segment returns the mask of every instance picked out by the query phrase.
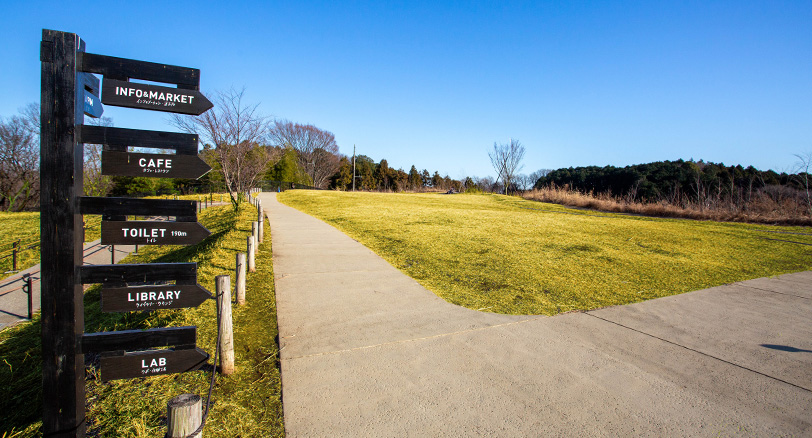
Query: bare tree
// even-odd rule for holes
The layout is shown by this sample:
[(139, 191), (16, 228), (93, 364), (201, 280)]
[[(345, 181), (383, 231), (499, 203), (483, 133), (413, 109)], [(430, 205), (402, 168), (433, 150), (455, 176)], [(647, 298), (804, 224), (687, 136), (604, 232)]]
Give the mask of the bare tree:
[[(112, 177), (101, 174), (101, 162), (103, 146), (99, 144), (84, 144), (84, 194), (87, 196), (106, 196), (112, 188), (114, 184)], [(111, 127), (113, 123), (112, 119), (108, 117), (97, 118), (99, 119), (90, 118), (87, 122), (88, 125)]]
[(291, 147), (296, 151), (300, 167), (311, 177), (313, 187), (326, 188), (331, 177), (338, 171), (340, 159), (338, 147), (333, 133), (322, 130), (312, 125), (304, 125), (285, 120), (275, 122), (271, 134), (271, 138), (275, 145), (281, 148)]
[(517, 140), (511, 138), (509, 143), (505, 144), (500, 144), (494, 143), (493, 151), (488, 153), (493, 166), (497, 173), (497, 178), (503, 180), (504, 192), (506, 195), (514, 179), (516, 172), (521, 169), (521, 165), (525, 152), (524, 146)]
[(236, 210), (245, 192), (252, 187), (267, 167), (269, 162), (277, 158), (271, 148), (263, 146), (271, 127), (270, 119), (257, 113), (258, 104), (248, 105), (244, 103), (245, 88), (238, 91), (234, 89), (216, 92), (212, 100), (215, 107), (199, 116), (172, 115), (170, 122), (179, 129), (191, 133), (197, 133), (203, 141), (214, 145), (213, 156), (222, 172), (224, 181), (233, 205)]
[(812, 195), (810, 191), (810, 171), (812, 171), (812, 152), (807, 152), (804, 154), (795, 154), (795, 157), (799, 160), (796, 164), (796, 173), (795, 178), (801, 186), (805, 193), (807, 208), (809, 214), (812, 215)]
[(20, 110), (20, 114), (6, 120), (0, 119), (0, 208), (7, 211), (21, 211), (35, 206), (39, 198), (39, 147), (40, 115), (39, 104), (31, 104)]
[(540, 179), (546, 176), (554, 170), (548, 169), (540, 169), (536, 171), (535, 171), (529, 175), (530, 180), (531, 180), (530, 184), (531, 188), (534, 188), (538, 181)]

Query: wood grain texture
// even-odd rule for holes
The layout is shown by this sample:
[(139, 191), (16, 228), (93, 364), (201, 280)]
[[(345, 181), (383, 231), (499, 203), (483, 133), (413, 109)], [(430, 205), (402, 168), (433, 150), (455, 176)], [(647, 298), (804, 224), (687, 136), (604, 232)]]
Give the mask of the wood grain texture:
[(197, 284), (197, 263), (153, 263), (151, 264), (124, 264), (102, 265), (88, 265), (79, 267), (79, 281), (83, 284), (99, 283), (120, 285), (128, 283), (140, 283), (174, 281), (178, 284)]
[(185, 200), (169, 200), (114, 197), (82, 197), (77, 198), (80, 214), (91, 214), (109, 216), (125, 216), (129, 215), (183, 217), (185, 222), (197, 222), (197, 201)]
[(101, 74), (106, 78), (122, 80), (135, 79), (174, 84), (181, 88), (199, 90), (200, 74), (199, 69), (149, 62), (89, 53), (83, 53), (79, 58), (79, 71)]
[[(199, 395), (193, 394), (182, 394), (171, 399), (167, 404), (167, 425), (168, 429), (167, 438), (185, 438), (198, 429), (202, 421), (202, 399)], [(195, 438), (203, 438), (202, 430)]]
[(76, 127), (84, 122), (83, 107), (84, 87), (77, 85), (76, 53), (84, 50), (84, 44), (76, 34), (43, 29), (41, 48), (41, 130), (40, 135), (41, 153), (40, 172), (41, 288), (43, 396), (43, 433), (47, 436), (70, 436), (77, 437), (85, 435), (85, 407), (84, 356), (80, 345), (75, 341), (84, 331), (83, 289), (78, 281), (75, 267), (82, 264), (82, 218), (76, 206), (75, 197), (83, 191), (83, 152), (75, 137)]
[(196, 342), (196, 327), (191, 325), (186, 327), (178, 327), (158, 328), (143, 330), (127, 330), (111, 332), (88, 333), (81, 336), (81, 345), (85, 353), (96, 353), (112, 351), (134, 351), (160, 347), (187, 345), (195, 346)]
[(177, 150), (177, 154), (198, 155), (198, 142), (199, 138), (196, 134), (132, 129), (111, 127), (83, 125), (78, 130), (78, 142), (88, 144), (101, 144), (117, 150), (126, 151), (126, 146)]
[(234, 343), (232, 322), (231, 291), (230, 277), (227, 275), (220, 275), (215, 278), (216, 282), (216, 293), (218, 301), (218, 307), (220, 315), (220, 344), (218, 347), (220, 350), (220, 370), (223, 375), (231, 375), (235, 370)]

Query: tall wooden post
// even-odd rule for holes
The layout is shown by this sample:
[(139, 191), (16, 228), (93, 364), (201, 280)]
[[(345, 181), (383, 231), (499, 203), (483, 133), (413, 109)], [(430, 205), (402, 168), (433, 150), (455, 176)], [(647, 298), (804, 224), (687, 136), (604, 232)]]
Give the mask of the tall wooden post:
[(216, 284), (216, 291), (217, 299), (220, 315), (220, 344), (216, 347), (220, 349), (220, 365), (222, 374), (227, 375), (234, 373), (234, 356), (233, 337), (230, 278), (228, 275), (215, 276)]
[(76, 34), (43, 29), (41, 47), (41, 161), (40, 165), (41, 229), (41, 286), (43, 397), (43, 435), (57, 437), (85, 437), (85, 404), (84, 357), (79, 340), (84, 333), (83, 288), (77, 276), (77, 266), (82, 266), (82, 218), (77, 208), (76, 197), (83, 195), (83, 150), (76, 138), (77, 125), (84, 122), (83, 100), (84, 86), (77, 86), (77, 52), (84, 52), (84, 44)]

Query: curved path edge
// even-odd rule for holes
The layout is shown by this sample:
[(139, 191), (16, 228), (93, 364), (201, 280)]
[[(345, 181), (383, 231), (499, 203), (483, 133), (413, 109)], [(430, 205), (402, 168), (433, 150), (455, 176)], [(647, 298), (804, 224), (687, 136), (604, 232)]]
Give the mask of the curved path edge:
[(549, 317), (498, 315), (477, 312), (446, 303), (357, 242), (328, 224), (277, 202), (273, 193), (259, 195), (271, 223), (280, 344), (285, 424), (287, 436), (618, 436), (809, 435), (812, 428), (812, 271), (744, 282), (629, 305)]

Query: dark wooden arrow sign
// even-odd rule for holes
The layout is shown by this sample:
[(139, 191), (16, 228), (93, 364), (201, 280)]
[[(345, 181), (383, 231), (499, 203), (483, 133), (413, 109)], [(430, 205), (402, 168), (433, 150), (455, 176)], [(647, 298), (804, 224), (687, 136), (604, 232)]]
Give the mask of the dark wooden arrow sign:
[(192, 346), (196, 344), (196, 327), (192, 326), (182, 327), (158, 328), (143, 330), (127, 330), (111, 332), (87, 333), (81, 336), (83, 353), (98, 353), (112, 351), (135, 351), (153, 348), (172, 346)]
[(128, 146), (167, 149), (175, 149), (177, 154), (198, 155), (198, 136), (193, 134), (120, 128), (84, 125), (80, 125), (78, 133), (78, 142), (88, 144), (102, 144), (115, 150), (126, 151)]
[(183, 222), (196, 222), (197, 201), (179, 200), (169, 200), (111, 197), (77, 197), (80, 214), (112, 216), (140, 215), (163, 216), (185, 218)]
[(104, 356), (100, 357), (101, 377), (102, 381), (150, 376), (184, 372), (197, 370), (208, 361), (209, 355), (204, 351), (198, 348), (191, 349), (169, 349), (127, 353), (116, 356)]
[(212, 233), (203, 226), (196, 222), (146, 221), (107, 221), (103, 220), (101, 224), (101, 242), (104, 246), (108, 244), (155, 245), (193, 245), (199, 243)]
[(176, 155), (133, 153), (106, 150), (102, 152), (102, 175), (137, 176), (167, 178), (177, 178), (196, 179), (206, 174), (212, 169), (201, 159), (194, 155)]
[(86, 265), (78, 267), (81, 284), (101, 283), (120, 286), (129, 283), (138, 283), (176, 281), (176, 284), (197, 284), (197, 263), (154, 263), (150, 264), (124, 264), (102, 265)]
[(166, 87), (147, 84), (116, 80), (105, 77), (102, 82), (102, 103), (108, 105), (194, 115), (200, 115), (214, 106), (200, 91), (186, 89)]
[(102, 288), (101, 293), (101, 308), (103, 312), (125, 312), (143, 310), (149, 310), (197, 307), (205, 301), (212, 298), (211, 293), (199, 284), (189, 285), (169, 284), (171, 285), (159, 285), (118, 288)]

